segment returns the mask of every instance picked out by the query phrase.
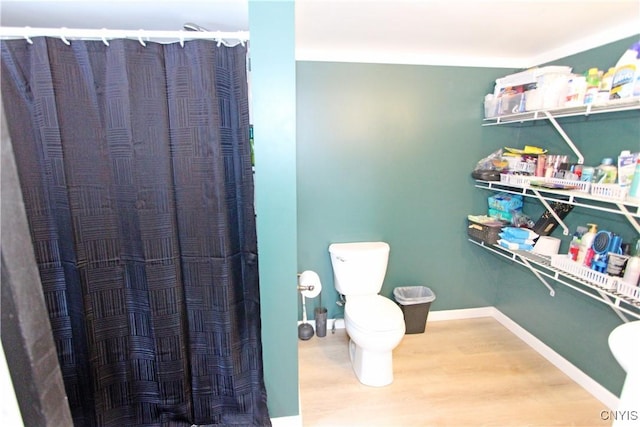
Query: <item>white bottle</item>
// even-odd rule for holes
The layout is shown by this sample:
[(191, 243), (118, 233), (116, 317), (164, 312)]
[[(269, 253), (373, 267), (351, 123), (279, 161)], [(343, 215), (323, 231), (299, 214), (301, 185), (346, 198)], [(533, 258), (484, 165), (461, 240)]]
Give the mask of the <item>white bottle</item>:
[(640, 256), (631, 256), (626, 263), (625, 272), (622, 280), (624, 284), (630, 286), (638, 286), (640, 278)]
[(640, 200), (640, 152), (638, 155), (635, 169), (631, 184), (627, 198)]
[(590, 227), (587, 232), (582, 235), (580, 242), (580, 247), (578, 253), (577, 262), (584, 265), (590, 266), (592, 256), (587, 256), (592, 249), (593, 242), (595, 238), (597, 231), (597, 224), (586, 224)]
[(639, 86), (640, 76), (640, 42), (636, 42), (623, 54), (616, 64), (616, 70), (612, 80), (610, 95), (610, 99), (615, 99), (628, 98), (633, 96), (640, 90)]

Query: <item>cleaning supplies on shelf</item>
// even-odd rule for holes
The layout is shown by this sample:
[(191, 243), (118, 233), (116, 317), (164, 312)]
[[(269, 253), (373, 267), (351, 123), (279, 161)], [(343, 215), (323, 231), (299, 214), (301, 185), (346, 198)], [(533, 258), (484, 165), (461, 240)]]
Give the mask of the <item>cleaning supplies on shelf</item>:
[(610, 94), (610, 99), (615, 99), (628, 98), (634, 96), (640, 95), (640, 40), (631, 46), (621, 57), (616, 64)]
[(600, 84), (600, 88), (598, 93), (596, 102), (602, 103), (608, 101), (610, 96), (611, 86), (613, 77), (615, 73), (615, 67), (610, 67), (608, 71), (602, 76)]
[(632, 199), (640, 199), (640, 154), (639, 154), (636, 161), (635, 171), (633, 177), (631, 185), (629, 190), (628, 197)]
[(640, 278), (640, 257), (636, 256), (631, 256), (626, 263), (625, 272), (622, 280), (624, 284), (630, 286), (638, 286)]
[(571, 107), (580, 106), (584, 104), (585, 93), (587, 88), (586, 77), (583, 75), (573, 75), (569, 78), (567, 96), (566, 95), (565, 100), (564, 107)]
[(598, 93), (600, 89), (601, 76), (601, 72), (596, 68), (590, 68), (585, 78), (586, 86), (585, 94), (584, 99), (584, 104), (589, 104), (594, 103), (597, 99)]
[(640, 153), (632, 153), (628, 150), (623, 150), (618, 157), (618, 184), (622, 187), (630, 187), (635, 174), (636, 164), (637, 159), (640, 155)]
[(616, 183), (617, 173), (617, 167), (613, 163), (613, 159), (608, 157), (609, 158), (603, 158), (601, 164), (596, 167), (594, 175), (592, 179), (592, 183), (603, 184), (612, 184)]
[(580, 244), (580, 248), (578, 254), (577, 262), (583, 264), (587, 266), (591, 266), (591, 261), (593, 257), (594, 252), (592, 248), (593, 242), (597, 233), (597, 224), (592, 224), (588, 224), (589, 230), (582, 236)]
[(569, 248), (568, 254), (569, 258), (576, 262), (578, 255), (580, 247), (580, 238), (576, 235), (578, 234), (574, 234), (570, 243)]

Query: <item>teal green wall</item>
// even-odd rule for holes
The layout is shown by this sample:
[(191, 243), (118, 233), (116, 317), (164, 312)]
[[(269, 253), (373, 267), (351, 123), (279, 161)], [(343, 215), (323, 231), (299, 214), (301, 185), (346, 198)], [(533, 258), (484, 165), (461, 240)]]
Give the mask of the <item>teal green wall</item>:
[(261, 295), (261, 311), (264, 371), (269, 411), (272, 418), (299, 415), (298, 405), (297, 302), (296, 219), (295, 98), (294, 23), (294, 1), (249, 1), (249, 13), (251, 40), (250, 50), (252, 69), (252, 109), (254, 127), (256, 168), (255, 173), (256, 205)]
[[(481, 142), (485, 131), (480, 125), (483, 95), (492, 89), (492, 82), (505, 70), (472, 68), (313, 62), (297, 62), (298, 268), (318, 271), (323, 284), (322, 304), (328, 306), (330, 317), (342, 317), (342, 310), (333, 302), (337, 299), (327, 246), (333, 242), (383, 240), (391, 245), (390, 260), (382, 293), (389, 297), (396, 286), (424, 285), (430, 287), (438, 296), (431, 309), (463, 308), (493, 305), (496, 291), (495, 281), (485, 279), (493, 276), (491, 259), (485, 255), (472, 256), (464, 233), (467, 213), (482, 213), (482, 198), (471, 184), (470, 173), (478, 159), (493, 150)], [(317, 299), (309, 304), (320, 304)]]
[[(467, 213), (484, 214), (488, 192), (474, 188), (470, 173), (478, 160), (502, 146), (538, 145), (548, 148), (551, 153), (571, 153), (550, 124), (538, 122), (520, 127), (481, 127), (483, 95), (492, 91), (495, 79), (515, 70), (480, 68), (314, 62), (297, 62), (297, 142), (298, 270), (317, 270), (323, 283), (322, 297), (309, 303), (327, 305), (330, 317), (341, 317), (327, 248), (332, 241), (385, 240), (392, 248), (383, 294), (390, 296), (395, 286), (426, 285), (438, 296), (430, 310), (441, 310), (494, 305), (615, 394), (619, 392), (624, 374), (609, 352), (606, 337), (621, 320), (604, 305), (560, 285), (554, 298), (530, 273), (467, 242), (465, 229)], [(640, 123), (637, 112), (561, 121), (583, 151), (587, 164), (596, 164), (605, 156), (615, 157), (622, 148), (640, 149)], [(554, 62), (581, 72), (592, 66), (608, 69), (635, 39), (631, 38)], [(629, 240), (636, 234), (621, 216), (575, 209), (566, 220), (572, 230), (578, 225), (593, 221)], [(525, 212), (536, 218), (543, 210), (537, 202), (526, 201)], [(568, 239), (557, 230), (553, 235), (564, 239), (562, 250), (568, 247)]]
[[(503, 273), (512, 275), (513, 280), (499, 285), (496, 307), (615, 394), (619, 394), (625, 374), (611, 354), (607, 343), (608, 335), (621, 321), (610, 308), (604, 305), (565, 287), (557, 286), (557, 297), (551, 298), (539, 282), (526, 272), (518, 271), (523, 269), (510, 267)], [(609, 114), (559, 120), (566, 132), (570, 135), (585, 157), (585, 164), (597, 165), (603, 157), (616, 157), (622, 149), (640, 151), (640, 113), (636, 112)], [(605, 69), (613, 65), (623, 53), (638, 37), (633, 37), (554, 62), (559, 64), (572, 66), (575, 72), (583, 72), (594, 66)], [(565, 220), (572, 231), (577, 226), (592, 222), (599, 224), (599, 228), (620, 234), (626, 242), (630, 241), (638, 235), (622, 216), (575, 208)], [(568, 152), (559, 136), (548, 123), (538, 121), (535, 125), (510, 129), (523, 144), (534, 139), (541, 144), (545, 142), (557, 152)], [(557, 229), (553, 235), (563, 239), (562, 251), (567, 251), (569, 239)], [(490, 135), (502, 132), (504, 128), (492, 128)]]

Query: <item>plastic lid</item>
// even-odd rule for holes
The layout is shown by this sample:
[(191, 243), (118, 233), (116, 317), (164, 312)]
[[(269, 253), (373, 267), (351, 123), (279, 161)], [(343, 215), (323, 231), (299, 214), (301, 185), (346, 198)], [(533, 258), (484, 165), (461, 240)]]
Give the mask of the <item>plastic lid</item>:
[(603, 158), (602, 160), (602, 164), (605, 165), (612, 165), (613, 163), (613, 159), (611, 158)]

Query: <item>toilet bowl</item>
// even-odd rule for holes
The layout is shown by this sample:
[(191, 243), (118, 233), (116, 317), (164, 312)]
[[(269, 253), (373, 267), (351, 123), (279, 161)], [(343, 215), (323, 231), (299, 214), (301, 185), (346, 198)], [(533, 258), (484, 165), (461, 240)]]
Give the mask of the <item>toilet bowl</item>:
[(383, 242), (356, 242), (354, 243), (334, 243), (329, 246), (336, 290), (345, 297), (345, 329), (350, 338), (349, 347), (349, 354), (353, 369), (359, 381), (363, 384), (376, 387), (388, 385), (393, 382), (393, 370), (392, 351), (400, 343), (405, 332), (404, 316), (400, 307), (388, 298), (379, 295), (386, 271), (390, 246)]
[(405, 332), (405, 325), (402, 311), (392, 300), (379, 295), (355, 298), (351, 301), (347, 300), (345, 307), (345, 327), (350, 339), (349, 354), (353, 369), (359, 381), (366, 385), (379, 387), (393, 383), (393, 368), (392, 351), (401, 341)]

